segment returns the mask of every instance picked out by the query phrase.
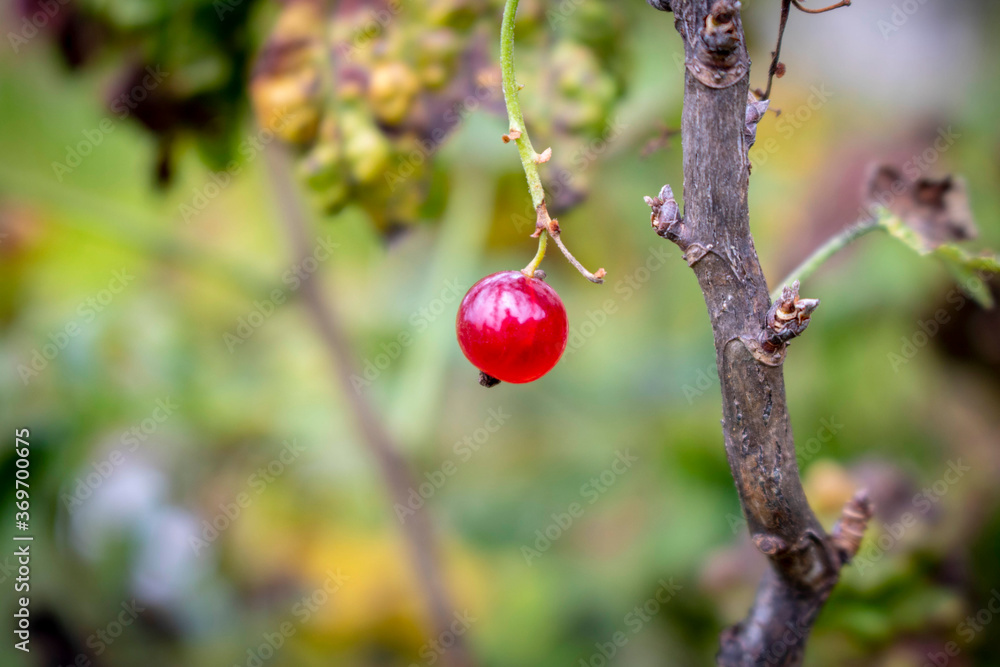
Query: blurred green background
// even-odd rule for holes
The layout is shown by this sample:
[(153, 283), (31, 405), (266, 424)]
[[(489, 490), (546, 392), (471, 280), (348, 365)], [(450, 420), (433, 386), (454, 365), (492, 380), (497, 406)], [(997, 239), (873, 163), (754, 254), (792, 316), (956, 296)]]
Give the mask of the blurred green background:
[[(743, 617), (764, 564), (747, 540), (724, 453), (711, 333), (698, 287), (676, 249), (650, 232), (643, 196), (682, 182), (679, 127), (683, 81), (672, 17), (639, 3), (522, 1), (515, 52), (534, 146), (557, 150), (546, 167), (565, 240), (585, 266), (609, 271), (603, 287), (589, 284), (555, 253), (543, 265), (570, 314), (570, 348), (556, 369), (534, 384), (481, 389), (456, 344), (453, 326), (458, 297), (486, 273), (523, 266), (533, 254), (528, 195), (496, 88), (501, 3), (453, 0), (418, 3), (337, 2), (326, 27), (349, 45), (334, 76), (257, 99), (323, 109), (295, 117), (290, 174), (251, 114), (247, 86), (255, 58), (295, 2), (91, 0), (63, 5), (22, 43), (37, 2), (4, 3), (0, 71), (0, 412), (4, 520), (0, 566), (4, 617), (14, 612), (14, 430), (30, 428), (32, 653), (15, 652), (11, 633), (2, 646), (4, 665), (426, 665), (438, 663), (422, 590), (411, 569), (400, 520), (297, 290), (296, 271), (313, 272), (346, 330), (362, 381), (353, 378), (411, 467), (424, 513), (434, 522), (447, 588), (477, 662), (493, 666), (710, 664), (720, 630)], [(857, 486), (868, 486), (879, 508), (855, 566), (847, 568), (813, 634), (806, 665), (1000, 665), (1000, 623), (988, 606), (1000, 589), (1000, 317), (966, 299), (943, 269), (883, 235), (873, 235), (823, 267), (802, 289), (823, 304), (784, 365), (806, 494), (828, 527)], [(990, 2), (908, 3), (871, 0), (821, 16), (792, 14), (783, 52), (786, 68), (752, 154), (751, 221), (765, 273), (773, 284), (823, 240), (857, 218), (865, 171), (874, 161), (907, 165), (925, 175), (962, 174), (981, 234), (972, 247), (1000, 247), (1000, 76), (999, 10)], [(298, 267), (288, 241), (280, 173), (288, 177), (316, 235), (315, 265)], [(759, 87), (776, 31), (777, 1), (745, 0), (743, 11)], [(113, 101), (145, 77), (147, 65), (168, 72), (124, 117)], [(408, 163), (418, 172), (390, 195), (384, 190)], [(295, 37), (323, 22), (286, 25)], [(574, 502), (583, 508), (567, 527), (564, 515)], [(604, 657), (619, 630), (628, 640)]]

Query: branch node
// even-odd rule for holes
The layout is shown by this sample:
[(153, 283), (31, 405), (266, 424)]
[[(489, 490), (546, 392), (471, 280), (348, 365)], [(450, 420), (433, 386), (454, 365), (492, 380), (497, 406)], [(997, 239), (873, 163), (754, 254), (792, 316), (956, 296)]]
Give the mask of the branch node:
[(716, 89), (728, 88), (742, 79), (749, 69), (749, 59), (744, 42), (739, 10), (741, 4), (736, 0), (717, 0), (702, 23), (686, 24), (684, 31), (686, 47), (686, 68), (697, 80), (708, 87)]
[(749, 172), (750, 166), (749, 152), (756, 141), (758, 124), (764, 117), (770, 105), (770, 100), (766, 99), (761, 100), (757, 100), (753, 94), (749, 94), (747, 106), (745, 114), (745, 125), (744, 132), (746, 164)]
[(799, 281), (794, 281), (791, 286), (785, 286), (782, 291), (781, 297), (772, 304), (765, 318), (765, 325), (761, 335), (760, 341), (765, 349), (769, 347), (776, 348), (783, 346), (792, 339), (802, 334), (808, 326), (812, 314), (820, 303), (818, 299), (803, 299), (799, 297)]
[(680, 211), (670, 186), (665, 184), (656, 197), (644, 197), (644, 201), (651, 209), (650, 223), (658, 235), (677, 244), (683, 251), (689, 245), (686, 238), (686, 231)]
[(706, 247), (698, 243), (691, 243), (686, 246), (683, 256), (689, 267), (692, 267), (705, 256), (713, 250), (713, 244), (708, 244)]
[(782, 365), (784, 361), (786, 353), (786, 345), (777, 346), (765, 345), (759, 338), (750, 336), (740, 336), (741, 341), (756, 360), (764, 365), (775, 367)]
[(544, 232), (549, 230), (552, 221), (548, 212), (546, 203), (543, 200), (536, 208), (536, 226), (534, 231), (531, 235), (531, 238), (537, 238)]
[(788, 552), (789, 546), (785, 540), (778, 536), (769, 534), (755, 534), (752, 539), (756, 547), (764, 554), (770, 557), (782, 554)]
[(536, 164), (542, 164), (547, 162), (551, 159), (552, 155), (552, 148), (550, 147), (545, 149), (541, 154), (535, 154), (533, 159)]

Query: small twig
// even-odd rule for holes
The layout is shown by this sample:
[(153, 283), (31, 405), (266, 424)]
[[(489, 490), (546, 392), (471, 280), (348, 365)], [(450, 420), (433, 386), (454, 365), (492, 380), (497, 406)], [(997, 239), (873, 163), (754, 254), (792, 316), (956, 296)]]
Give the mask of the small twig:
[(772, 60), (769, 68), (767, 88), (762, 92), (758, 89), (757, 93), (760, 100), (765, 100), (770, 98), (774, 78), (784, 76), (784, 65), (780, 61), (780, 54), (784, 33), (792, 4), (800, 11), (811, 14), (821, 14), (842, 7), (851, 6), (851, 0), (842, 0), (832, 5), (817, 9), (811, 9), (804, 6), (801, 0), (782, 0), (778, 35), (775, 49), (772, 55)]
[(827, 12), (842, 7), (851, 6), (851, 0), (841, 0), (833, 5), (818, 9), (813, 9), (807, 8), (801, 4), (801, 0), (792, 0), (792, 4), (798, 9), (803, 12), (813, 14), (818, 14)]
[(845, 505), (840, 519), (831, 531), (832, 542), (844, 564), (848, 563), (858, 552), (867, 526), (874, 514), (875, 508), (866, 489), (862, 489), (856, 492), (854, 496)]
[(569, 262), (588, 280), (597, 284), (603, 284), (606, 273), (605, 268), (600, 268), (594, 273), (589, 272), (570, 252), (562, 242), (557, 220), (552, 220), (549, 229), (549, 234)]
[(779, 27), (776, 46), (772, 56), (772, 60), (769, 68), (767, 88), (759, 96), (761, 100), (765, 100), (769, 99), (772, 90), (773, 80), (779, 70), (780, 60), (780, 54), (783, 37), (790, 11), (791, 0), (782, 0)]

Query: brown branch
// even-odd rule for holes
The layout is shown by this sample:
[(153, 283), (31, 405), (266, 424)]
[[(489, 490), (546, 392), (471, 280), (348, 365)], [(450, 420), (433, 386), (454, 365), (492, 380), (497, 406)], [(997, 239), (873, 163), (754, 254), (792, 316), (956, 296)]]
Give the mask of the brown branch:
[(811, 511), (801, 485), (787, 408), (782, 367), (788, 342), (804, 330), (818, 302), (798, 297), (797, 286), (787, 289), (772, 306), (750, 232), (748, 208), (749, 162), (747, 153), (754, 137), (753, 129), (766, 107), (752, 105), (748, 113), (749, 61), (736, 0), (671, 0), (670, 7), (685, 45), (687, 67), (682, 124), (685, 208), (683, 217), (668, 185), (646, 202), (652, 207), (652, 224), (658, 234), (677, 244), (694, 271), (705, 298), (713, 330), (722, 395), (724, 437), (727, 456), (754, 543), (770, 562), (747, 619), (723, 632), (717, 662), (722, 667), (799, 666), (808, 635), (844, 564), (853, 556), (872, 509), (863, 494), (851, 501), (834, 536), (827, 534)]
[[(355, 357), (328, 295), (324, 294), (316, 274), (312, 274), (301, 283), (301, 297), (316, 330), (328, 353), (331, 373), (338, 383), (364, 441), (375, 459), (394, 506), (408, 506), (408, 491), (416, 486), (405, 461), (367, 398), (352, 385), (351, 378), (360, 374)], [(449, 631), (455, 617), (438, 560), (433, 528), (426, 511), (413, 514), (403, 524), (403, 530), (419, 586), (423, 586), (435, 638), (448, 634), (456, 640), (442, 655), (443, 662), (450, 667), (471, 667), (474, 663), (462, 636)], [(271, 145), (266, 148), (266, 160), (271, 181), (277, 196), (280, 214), (298, 266), (311, 259), (314, 246), (306, 216), (289, 175), (293, 170), (282, 148)]]
[(759, 99), (766, 100), (770, 98), (774, 78), (781, 68), (780, 57), (780, 53), (785, 29), (790, 11), (790, 6), (791, 0), (781, 0), (779, 27), (776, 45), (772, 55), (772, 59), (768, 73), (768, 81), (766, 90), (759, 94)]

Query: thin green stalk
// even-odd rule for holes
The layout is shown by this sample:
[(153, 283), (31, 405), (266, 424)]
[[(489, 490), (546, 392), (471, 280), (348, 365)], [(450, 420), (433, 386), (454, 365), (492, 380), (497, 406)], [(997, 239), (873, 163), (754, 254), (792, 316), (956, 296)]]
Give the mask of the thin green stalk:
[(813, 274), (818, 268), (835, 254), (846, 247), (854, 241), (873, 231), (884, 227), (882, 216), (877, 216), (870, 219), (861, 221), (848, 227), (830, 239), (808, 257), (785, 278), (771, 295), (772, 302), (781, 297), (782, 288), (796, 281), (801, 281)]
[(539, 267), (545, 255), (547, 244), (547, 235), (544, 231), (539, 238), (539, 242), (538, 249), (534, 257), (521, 272), (530, 277), (534, 275), (534, 273)]
[(527, 133), (520, 105), (514, 68), (513, 51), (515, 16), (519, 0), (507, 0), (503, 16), (501, 34), (501, 60), (502, 82), (505, 102), (508, 113), (511, 136), (517, 147), (526, 176), (533, 205), (537, 209), (544, 204), (545, 196), (536, 162), (539, 156), (533, 148)]
[(538, 267), (545, 255), (548, 218), (545, 202), (545, 196), (537, 165), (538, 156), (530, 141), (520, 106), (518, 85), (516, 81), (513, 57), (513, 49), (515, 17), (519, 0), (507, 0), (504, 10), (501, 32), (501, 68), (504, 97), (509, 119), (509, 137), (515, 142), (525, 173), (533, 205), (536, 211), (536, 228), (540, 227), (538, 250), (534, 258), (521, 272), (530, 277)]
[(515, 16), (519, 0), (506, 0), (501, 31), (501, 61), (502, 83), (509, 120), (509, 135), (504, 137), (505, 141), (513, 140), (517, 147), (526, 177), (533, 205), (536, 211), (536, 232), (539, 238), (538, 250), (534, 258), (522, 271), (525, 275), (532, 276), (544, 257), (547, 245), (547, 235), (551, 235), (556, 244), (573, 266), (591, 282), (602, 283), (606, 273), (603, 268), (592, 274), (580, 264), (561, 241), (558, 226), (550, 217), (546, 207), (544, 191), (537, 166), (551, 158), (551, 150), (547, 149), (541, 154), (536, 153), (528, 136), (519, 102), (519, 89), (514, 72), (513, 49)]

